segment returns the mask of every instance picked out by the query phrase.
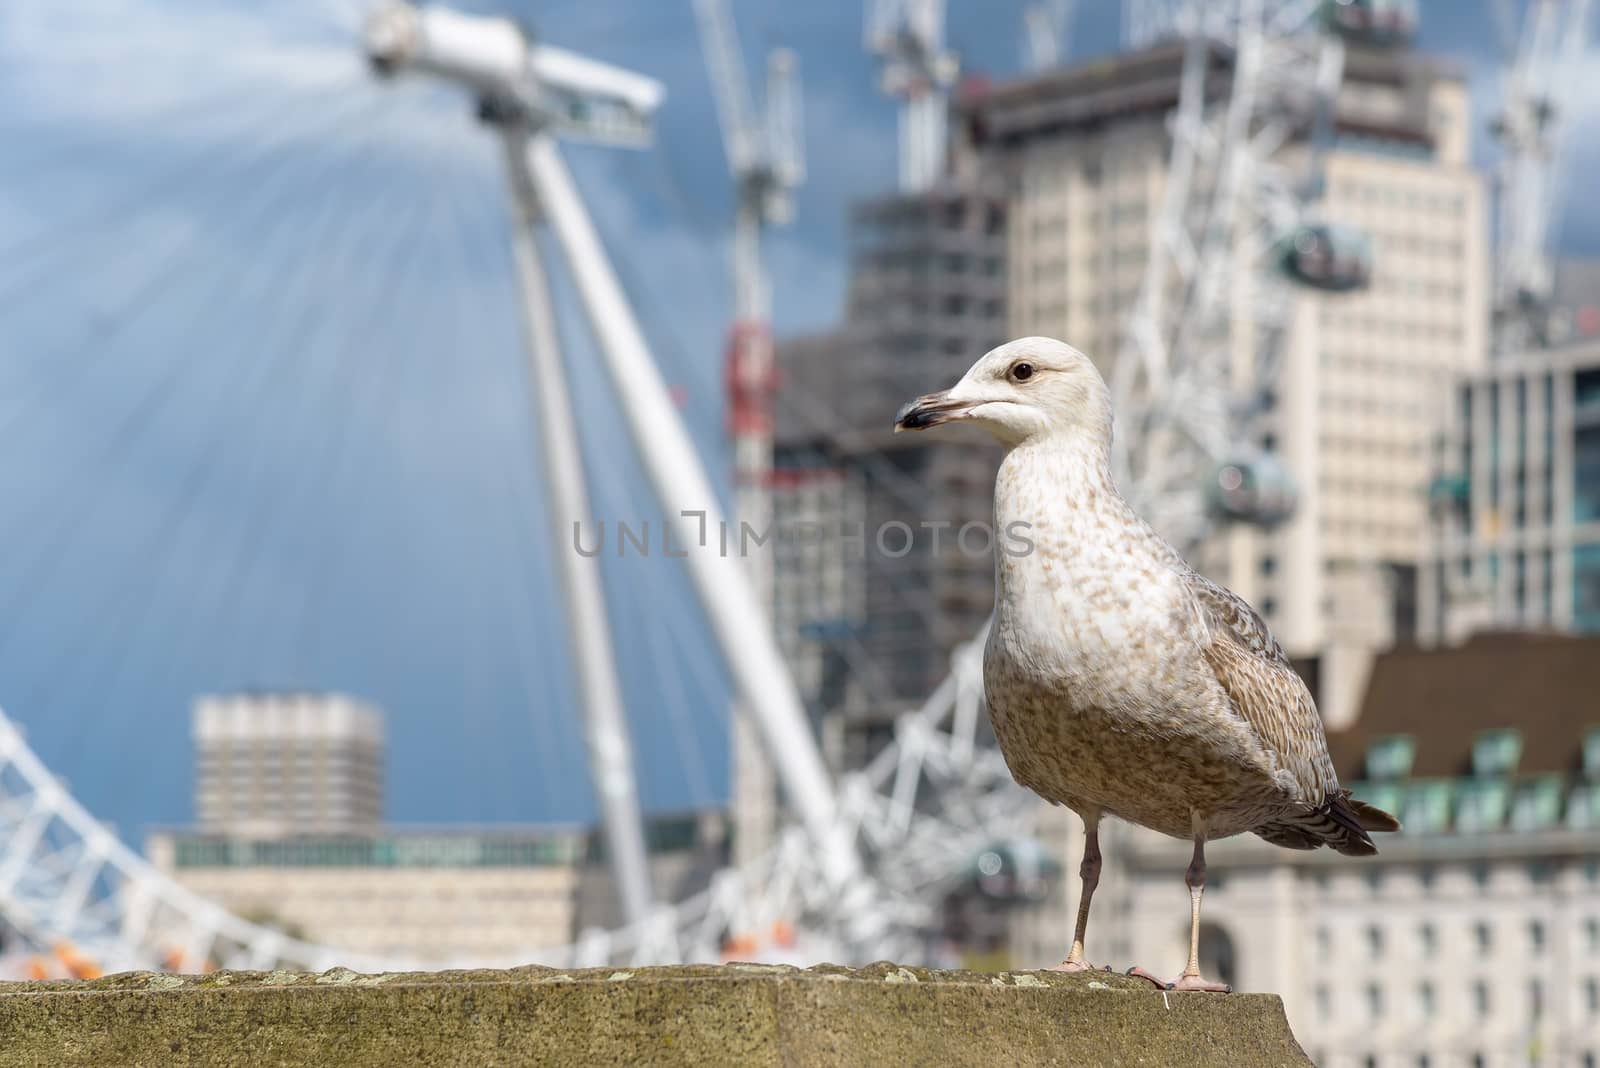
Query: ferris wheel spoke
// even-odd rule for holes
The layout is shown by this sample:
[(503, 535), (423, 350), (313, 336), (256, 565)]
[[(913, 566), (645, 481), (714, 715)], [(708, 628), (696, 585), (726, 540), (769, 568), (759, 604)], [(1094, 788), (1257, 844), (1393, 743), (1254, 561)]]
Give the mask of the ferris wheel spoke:
[[(292, 161), (296, 150), (335, 143), (363, 127), (387, 104), (380, 95), (354, 95), (329, 108), (307, 109), (305, 101), (273, 102), (272, 118), (286, 120), (274, 123), (271, 135), (251, 142), (253, 150), (238, 156), (224, 156), (218, 163), (216, 145), (207, 144), (135, 182), (133, 188), (56, 222), (40, 234), (17, 243), (0, 246), (0, 254), (9, 264), (26, 263), (39, 251), (47, 269), (74, 238), (103, 238), (104, 228), (117, 220), (138, 216), (141, 210), (158, 204), (182, 202), (200, 188), (230, 189), (250, 178), (252, 169), (266, 162), (270, 166), (283, 166)], [(13, 283), (0, 287), (0, 300), (10, 294)]]
[[(131, 450), (140, 434), (148, 427), (154, 414), (169, 399), (176, 384), (182, 381), (185, 374), (200, 363), (202, 352), (195, 348), (182, 352), (162, 370), (143, 394), (136, 395), (133, 403), (120, 420), (112, 423), (110, 433), (102, 440), (100, 449), (90, 451), (90, 456), (100, 460), (123, 455)], [(42, 540), (47, 552), (58, 558), (70, 543), (73, 532), (81, 528), (84, 515), (69, 511), (56, 526), (53, 535)], [(52, 569), (38, 562), (23, 571), (36, 589)], [(216, 297), (228, 296), (228, 283), (240, 280), (225, 273), (214, 275)], [(21, 612), (29, 597), (25, 587), (6, 598), (13, 612)], [(95, 363), (91, 358), (71, 367), (72, 377), (79, 377)], [(21, 406), (3, 425), (3, 432), (10, 434), (17, 415), (31, 409)], [(251, 217), (247, 215), (230, 232), (249, 233)], [(74, 474), (58, 479), (59, 485), (70, 485), (79, 481)], [(52, 387), (47, 395), (59, 395), (61, 383), (44, 383)], [(103, 359), (111, 346), (104, 345), (96, 351), (96, 358)], [(234, 290), (233, 303), (241, 301), (241, 287)], [(9, 633), (0, 636), (0, 650), (4, 649)], [(35, 506), (28, 511), (37, 518), (40, 510)], [(276, 196), (280, 201), (286, 191), (278, 190)], [(164, 270), (160, 277), (171, 277)]]
[[(147, 586), (147, 598), (154, 598), (167, 584), (173, 564), (186, 559), (183, 530), (202, 497), (202, 491), (225, 450), (214, 448), (201, 450), (182, 482), (176, 505), (163, 513), (160, 525), (133, 559), (138, 562), (127, 571), (131, 583), (150, 574), (156, 575), (156, 584)], [(224, 369), (220, 392), (200, 409), (212, 414), (210, 428), (202, 434), (207, 439), (215, 437), (232, 412), (227, 400), (229, 392), (248, 391), (268, 383), (272, 360), (246, 362), (242, 379)], [(270, 276), (277, 258), (272, 244), (260, 246), (263, 265), (253, 272), (258, 276)], [(122, 644), (120, 657), (105, 666), (106, 673), (119, 670), (134, 643), (130, 641)], [(282, 252), (293, 250), (295, 234), (284, 229), (278, 235)], [(332, 216), (335, 205), (332, 197), (325, 194), (322, 215)], [(236, 280), (238, 292), (246, 299), (252, 294), (242, 278)], [(158, 565), (147, 570), (139, 565), (148, 560), (158, 560)], [(270, 330), (258, 339), (267, 344), (273, 336)], [(79, 677), (80, 673), (63, 672), (61, 677)], [(61, 538), (52, 544), (65, 546), (68, 540)], [(29, 572), (36, 575), (48, 569), (34, 568)], [(34, 701), (42, 703), (43, 694), (34, 694)], [(151, 601), (140, 613), (146, 613), (154, 606)], [(133, 635), (143, 633), (143, 628), (132, 630)]]

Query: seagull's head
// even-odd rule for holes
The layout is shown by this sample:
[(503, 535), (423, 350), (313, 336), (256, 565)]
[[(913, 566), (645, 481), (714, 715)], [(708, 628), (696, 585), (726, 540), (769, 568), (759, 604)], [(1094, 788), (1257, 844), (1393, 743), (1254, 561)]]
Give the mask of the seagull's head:
[(952, 389), (919, 397), (902, 408), (896, 417), (895, 430), (920, 430), (955, 421), (967, 421), (983, 427), (1008, 447), (1055, 435), (1089, 436), (1095, 443), (1110, 444), (1111, 410), (1109, 390), (1099, 372), (1083, 353), (1060, 341), (1042, 337), (1026, 337), (1003, 344), (981, 357)]

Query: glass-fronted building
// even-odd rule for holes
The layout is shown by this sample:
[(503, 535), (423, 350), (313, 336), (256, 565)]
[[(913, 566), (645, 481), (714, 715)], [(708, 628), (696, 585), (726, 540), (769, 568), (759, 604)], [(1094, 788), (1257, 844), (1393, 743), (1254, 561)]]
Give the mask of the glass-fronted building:
[(1428, 559), (1420, 576), (1419, 630), (1426, 641), (1458, 641), (1473, 630), (1511, 627), (1600, 633), (1600, 344), (1592, 342), (1506, 358), (1458, 384), (1447, 425), (1436, 444), (1436, 476), (1429, 488), (1433, 532)]

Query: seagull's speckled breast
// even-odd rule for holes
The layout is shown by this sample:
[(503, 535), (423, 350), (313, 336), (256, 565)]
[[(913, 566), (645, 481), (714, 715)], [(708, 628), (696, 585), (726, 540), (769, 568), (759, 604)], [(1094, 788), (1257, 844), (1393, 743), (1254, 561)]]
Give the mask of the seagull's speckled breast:
[(996, 479), (996, 529), (1024, 522), (1034, 550), (1024, 555), (997, 554), (996, 616), (986, 649), (984, 671), (988, 705), (998, 741), (1015, 778), (1042, 796), (1081, 812), (1102, 811), (1176, 837), (1189, 838), (1197, 812), (1213, 837), (1248, 831), (1284, 808), (1287, 801), (1276, 761), (1232, 707), (1201, 651), (1209, 637), (1187, 589), (1188, 566), (1129, 507), (1111, 484), (1107, 459), (1093, 444), (1050, 442), (1011, 450)]

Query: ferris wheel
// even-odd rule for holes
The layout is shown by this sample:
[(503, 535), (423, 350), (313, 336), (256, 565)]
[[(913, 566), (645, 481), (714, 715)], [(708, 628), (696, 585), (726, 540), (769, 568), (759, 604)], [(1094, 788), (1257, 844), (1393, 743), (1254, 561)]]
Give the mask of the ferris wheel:
[[(1134, 0), (1125, 8), (1127, 37), (1137, 46), (1173, 36), (1185, 40), (1180, 104), (1170, 120), (1171, 150), (1163, 199), (1155, 221), (1144, 276), (1110, 379), (1123, 430), (1114, 439), (1114, 462), (1136, 505), (1173, 543), (1193, 549), (1221, 524), (1272, 526), (1288, 518), (1295, 506), (1295, 486), (1280, 461), (1259, 445), (1277, 377), (1292, 300), (1303, 291), (1342, 293), (1366, 288), (1373, 274), (1368, 237), (1318, 217), (1323, 157), (1332, 139), (1335, 101), (1342, 81), (1346, 41), (1381, 47), (1404, 44), (1416, 29), (1416, 5), (1395, 0), (1249, 0), (1220, 4)], [(1211, 65), (1220, 58), (1230, 72), (1226, 92), (1213, 99), (1205, 87)]]
[[(1118, 457), (1124, 483), (1170, 536), (1190, 543), (1222, 521), (1274, 522), (1290, 507), (1266, 457), (1233, 453), (1240, 431), (1260, 414), (1252, 392), (1270, 381), (1293, 287), (1358, 289), (1371, 272), (1360, 238), (1315, 219), (1316, 152), (1290, 165), (1279, 149), (1328, 123), (1347, 35), (1376, 40), (1403, 32), (1404, 4), (1240, 1), (1227, 4), (1132, 1), (1127, 39), (1134, 48), (1175, 33), (1187, 40), (1181, 100), (1172, 117), (1170, 176), (1136, 309), (1112, 376), (1125, 429)], [(659, 901), (642, 877), (635, 778), (598, 591), (579, 574), (564, 576), (565, 605), (584, 626), (579, 648), (594, 782), (611, 784), (600, 805), (631, 921), (620, 930), (588, 932), (572, 945), (515, 947), (501, 963), (593, 964), (715, 959), (731, 937), (784, 923), (805, 930), (824, 954), (865, 959), (918, 955), (944, 891), (977, 854), (1013, 833), (1036, 804), (1016, 786), (983, 728), (979, 636), (953, 656), (950, 675), (922, 706), (896, 721), (893, 741), (863, 770), (828, 780), (748, 583), (735, 564), (691, 563), (691, 582), (761, 734), (796, 815), (764, 855), (713, 876), (708, 890), (686, 901)], [(667, 513), (695, 509), (698, 528), (716, 499), (662, 381), (657, 358), (563, 161), (558, 140), (574, 137), (630, 146), (647, 142), (660, 89), (647, 79), (550, 46), (509, 21), (391, 4), (365, 22), (365, 59), (397, 82), (429, 75), (465, 88), (477, 102), (482, 129), (436, 110), (426, 123), (456, 123), (498, 147), (511, 186), (514, 278), (540, 399), (539, 424), (553, 505), (558, 514), (582, 514), (584, 480), (561, 480), (588, 467), (561, 382), (573, 372), (554, 319), (551, 274), (561, 269), (577, 294), (651, 487)], [(224, 966), (382, 969), (415, 966), (416, 961), (359, 957), (233, 916), (156, 871), (76, 801), (11, 722), (0, 717), (0, 916), (37, 947), (67, 943), (107, 968)], [(1221, 49), (1232, 71), (1220, 93), (1206, 66)], [(1243, 318), (1229, 298), (1233, 285), (1248, 285), (1258, 296)], [(923, 114), (906, 135), (917, 146), (935, 142)], [(1250, 373), (1239, 375), (1233, 354), (1244, 337)]]

